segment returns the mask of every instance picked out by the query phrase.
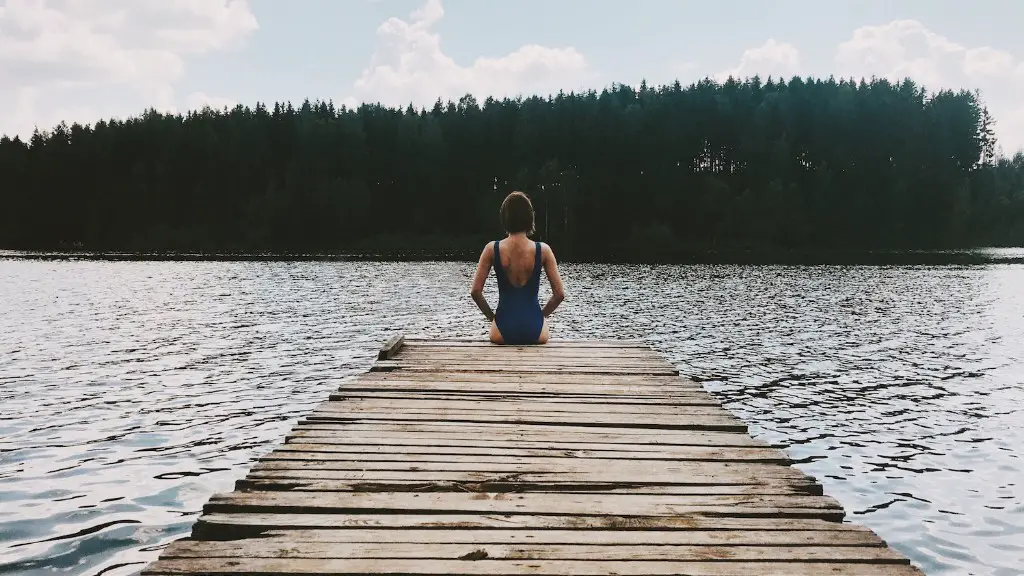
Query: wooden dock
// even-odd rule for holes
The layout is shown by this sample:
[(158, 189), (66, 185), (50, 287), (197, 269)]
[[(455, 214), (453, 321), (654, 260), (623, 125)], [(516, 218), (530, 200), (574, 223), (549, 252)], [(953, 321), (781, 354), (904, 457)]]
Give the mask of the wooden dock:
[(608, 575), (918, 575), (923, 574), (867, 528), (843, 522), (844, 511), (813, 479), (796, 469), (783, 452), (747, 435), (747, 427), (697, 384), (684, 378), (664, 359), (644, 344), (616, 341), (559, 341), (540, 347), (497, 347), (484, 342), (398, 339), (388, 341), (371, 371), (348, 381), (295, 427), (283, 444), (261, 459), (231, 493), (212, 496), (189, 537), (171, 544), (142, 574), (223, 574)]

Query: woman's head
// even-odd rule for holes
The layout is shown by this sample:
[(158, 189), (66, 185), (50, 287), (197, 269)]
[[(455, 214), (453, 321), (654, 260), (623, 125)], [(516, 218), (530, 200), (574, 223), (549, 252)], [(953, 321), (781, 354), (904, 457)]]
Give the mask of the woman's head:
[(534, 217), (534, 210), (531, 201), (523, 192), (516, 191), (509, 194), (502, 203), (500, 210), (501, 223), (505, 231), (510, 234), (517, 233), (525, 233), (530, 236), (535, 232)]

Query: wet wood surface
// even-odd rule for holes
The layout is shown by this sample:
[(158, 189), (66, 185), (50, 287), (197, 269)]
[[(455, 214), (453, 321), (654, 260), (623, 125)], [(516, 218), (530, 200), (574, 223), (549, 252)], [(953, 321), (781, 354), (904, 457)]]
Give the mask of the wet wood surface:
[(432, 340), (395, 336), (383, 345), (373, 369), (345, 382), (241, 478), (232, 492), (212, 496), (189, 536), (168, 546), (143, 574), (220, 574), (709, 575), (921, 575), (920, 571), (868, 529), (845, 521), (844, 509), (815, 480), (794, 467), (785, 452), (747, 435), (747, 427), (698, 384), (683, 378), (665, 358), (639, 341), (554, 341), (542, 347), (504, 347), (473, 340)]

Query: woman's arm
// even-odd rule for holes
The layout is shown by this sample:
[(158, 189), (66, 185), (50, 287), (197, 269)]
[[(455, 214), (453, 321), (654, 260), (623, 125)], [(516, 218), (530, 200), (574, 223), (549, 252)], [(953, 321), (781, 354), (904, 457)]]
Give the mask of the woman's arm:
[(559, 274), (556, 259), (551, 248), (546, 243), (542, 245), (542, 262), (551, 287), (552, 294), (542, 311), (544, 317), (549, 317), (564, 299), (564, 291), (562, 281)]
[(472, 298), (488, 320), (493, 320), (494, 314), (483, 293), (484, 285), (493, 264), (494, 251), (493, 244), (488, 243), (481, 254), (476, 272), (474, 278), (470, 294)]

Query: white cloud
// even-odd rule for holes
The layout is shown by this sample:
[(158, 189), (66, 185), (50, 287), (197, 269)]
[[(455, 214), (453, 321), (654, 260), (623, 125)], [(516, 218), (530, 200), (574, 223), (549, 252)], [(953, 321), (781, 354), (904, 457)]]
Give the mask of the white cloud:
[(761, 46), (747, 50), (742, 54), (740, 62), (737, 67), (721, 71), (715, 75), (716, 80), (723, 81), (731, 77), (741, 79), (757, 75), (764, 79), (768, 77), (787, 79), (800, 72), (800, 57), (799, 50), (792, 44), (778, 41), (771, 37)]
[(839, 45), (836, 57), (837, 77), (882, 77), (898, 81), (908, 76), (932, 90), (943, 88), (981, 90), (982, 96), (996, 121), (995, 133), (1003, 148), (1010, 153), (1024, 147), (1024, 62), (1009, 52), (988, 46), (967, 47), (928, 29), (919, 22), (912, 20), (897, 20), (884, 25), (863, 27), (855, 30), (851, 38)]
[(175, 85), (185, 72), (185, 56), (228, 48), (259, 28), (246, 0), (134, 0), (116, 3), (108, 0), (4, 0), (0, 8), (0, 104), (7, 112), (0, 117), (0, 133), (28, 135), (36, 125), (45, 130), (62, 120), (90, 122), (101, 116), (134, 114), (149, 106), (167, 110), (176, 109)]
[(369, 66), (355, 82), (352, 94), (342, 102), (350, 107), (357, 102), (376, 102), (398, 106), (411, 102), (419, 106), (429, 106), (439, 98), (456, 100), (468, 92), (480, 99), (489, 96), (499, 97), (538, 93), (543, 94), (588, 87), (596, 79), (582, 53), (571, 47), (553, 48), (530, 44), (502, 57), (479, 57), (469, 66), (461, 66), (441, 50), (439, 35), (431, 29), (445, 15), (441, 0), (428, 0), (423, 6), (411, 14), (408, 21), (392, 17), (378, 27), (376, 51)]

